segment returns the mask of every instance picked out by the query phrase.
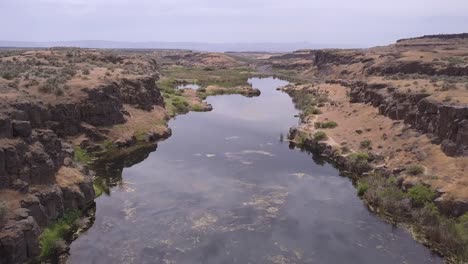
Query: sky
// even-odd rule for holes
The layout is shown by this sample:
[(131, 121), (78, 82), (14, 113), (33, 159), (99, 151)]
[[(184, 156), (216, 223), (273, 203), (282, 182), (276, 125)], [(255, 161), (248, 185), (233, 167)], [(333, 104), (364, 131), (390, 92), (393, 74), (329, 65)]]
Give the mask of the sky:
[(243, 43), (274, 42), (286, 43), (295, 42), (307, 42), (320, 44), (341, 45), (370, 46), (390, 44), (401, 38), (417, 36), (428, 34), (468, 32), (468, 0), (393, 0), (389, 1), (375, 0), (130, 0), (0, 0), (0, 39), (16, 41), (48, 41), (103, 40), (141, 42), (154, 41), (183, 42)]

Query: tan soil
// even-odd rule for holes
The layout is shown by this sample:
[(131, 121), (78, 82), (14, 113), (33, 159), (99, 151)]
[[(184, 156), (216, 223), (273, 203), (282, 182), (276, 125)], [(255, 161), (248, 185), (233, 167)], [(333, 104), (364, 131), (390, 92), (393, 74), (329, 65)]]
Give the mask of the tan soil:
[(110, 132), (106, 135), (111, 139), (109, 140), (114, 140), (120, 138), (128, 138), (146, 133), (151, 131), (159, 135), (163, 134), (168, 131), (167, 122), (166, 124), (168, 118), (165, 109), (157, 106), (155, 106), (153, 110), (148, 112), (128, 105), (124, 105), (124, 109), (130, 114), (126, 118), (126, 123), (114, 126), (110, 128)]
[[(453, 198), (467, 200), (468, 196), (468, 157), (449, 157), (442, 152), (440, 146), (432, 144), (427, 136), (407, 127), (402, 121), (395, 121), (378, 113), (378, 109), (369, 105), (358, 103), (350, 103), (347, 94), (348, 88), (339, 85), (321, 84), (319, 88), (329, 91), (329, 99), (337, 105), (326, 104), (322, 109), (323, 114), (309, 117), (306, 123), (301, 126), (312, 134), (315, 130), (314, 122), (334, 121), (338, 123), (338, 127), (331, 129), (322, 129), (329, 137), (329, 141), (335, 141), (337, 146), (343, 144), (355, 151), (363, 151), (360, 146), (361, 141), (369, 139), (372, 143), (372, 151), (385, 157), (385, 162), (378, 165), (385, 165), (390, 168), (402, 168), (411, 164), (418, 164), (426, 167), (426, 174), (419, 176), (406, 176), (406, 180), (414, 182), (421, 181), (445, 192)], [(308, 89), (308, 85), (295, 87), (295, 89)], [(361, 129), (362, 134), (355, 133)]]

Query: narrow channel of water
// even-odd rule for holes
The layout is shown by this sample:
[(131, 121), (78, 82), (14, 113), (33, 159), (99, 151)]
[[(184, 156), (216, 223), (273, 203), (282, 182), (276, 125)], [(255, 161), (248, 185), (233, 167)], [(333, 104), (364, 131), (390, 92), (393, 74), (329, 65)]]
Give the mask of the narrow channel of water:
[(178, 89), (192, 89), (196, 90), (200, 88), (200, 86), (196, 84), (182, 84), (180, 85), (179, 85), (175, 88)]
[(215, 110), (208, 113), (189, 113), (170, 122), (174, 136), (159, 144), (157, 149), (141, 162), (123, 170), (122, 178), (116, 173), (117, 184), (109, 193), (97, 199), (96, 219), (94, 225), (71, 245), (70, 263), (180, 263), (185, 264), (256, 263), (442, 263), (441, 259), (413, 240), (406, 230), (393, 227), (368, 211), (356, 194), (356, 190), (348, 179), (343, 177), (331, 165), (315, 163), (309, 154), (288, 148), (287, 142), (281, 142), (280, 137), (285, 137), (290, 126), (296, 125), (298, 121), (294, 116), (297, 112), (289, 96), (276, 90), (287, 82), (272, 78), (254, 79), (249, 81), (262, 92), (261, 97), (251, 98), (234, 95), (208, 98)]

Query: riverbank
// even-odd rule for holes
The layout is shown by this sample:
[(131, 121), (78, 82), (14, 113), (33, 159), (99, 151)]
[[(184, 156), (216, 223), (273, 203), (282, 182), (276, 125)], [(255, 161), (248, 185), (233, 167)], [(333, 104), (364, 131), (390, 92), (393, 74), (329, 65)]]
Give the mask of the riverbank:
[[(353, 179), (356, 185), (358, 195), (368, 204), (370, 209), (396, 223), (405, 223), (410, 225), (417, 239), (446, 257), (447, 262), (464, 263), (467, 259), (468, 240), (467, 233), (468, 218), (463, 207), (458, 207), (452, 195), (465, 194), (458, 184), (458, 192), (444, 192), (442, 187), (435, 185), (443, 181), (437, 177), (434, 171), (458, 174), (463, 181), (464, 169), (456, 166), (455, 158), (447, 157), (440, 148), (431, 144), (429, 138), (401, 123), (379, 114), (373, 106), (350, 102), (351, 89), (337, 84), (329, 84), (323, 83), (314, 85), (288, 85), (281, 89), (291, 95), (298, 108), (302, 110), (300, 126), (291, 130), (289, 137), (298, 147), (306, 149), (324, 157)], [(462, 195), (459, 199), (465, 199)]]

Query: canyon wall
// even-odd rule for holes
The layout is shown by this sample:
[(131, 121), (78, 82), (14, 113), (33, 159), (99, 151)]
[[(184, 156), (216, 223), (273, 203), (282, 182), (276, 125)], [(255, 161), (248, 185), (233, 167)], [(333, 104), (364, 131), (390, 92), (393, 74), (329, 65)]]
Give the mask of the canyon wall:
[(0, 263), (25, 263), (38, 256), (40, 252), (38, 239), (43, 229), (68, 212), (75, 210), (84, 211), (94, 204), (94, 192), (92, 178), (94, 173), (85, 166), (74, 161), (74, 148), (66, 142), (65, 137), (83, 134), (101, 135), (99, 127), (124, 123), (126, 114), (123, 105), (128, 104), (144, 110), (151, 110), (155, 105), (164, 106), (164, 100), (158, 88), (154, 77), (141, 77), (131, 79), (123, 79), (83, 90), (86, 96), (79, 98), (62, 98), (52, 103), (48, 103), (28, 96), (9, 98), (0, 103), (0, 197), (7, 207), (6, 217), (0, 223)]

